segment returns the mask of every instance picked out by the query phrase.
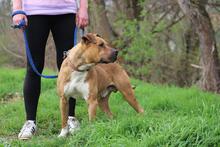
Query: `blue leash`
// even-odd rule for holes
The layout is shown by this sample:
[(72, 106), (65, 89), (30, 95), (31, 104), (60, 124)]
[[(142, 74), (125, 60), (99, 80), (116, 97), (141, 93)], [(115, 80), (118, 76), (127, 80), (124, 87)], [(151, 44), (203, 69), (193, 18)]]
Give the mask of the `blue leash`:
[[(25, 28), (26, 24), (25, 20), (22, 20), (18, 25), (14, 25), (13, 28), (18, 29), (23, 29), (23, 33), (25, 46), (27, 57), (30, 64), (33, 70), (38, 76), (48, 79), (53, 79), (59, 77), (56, 75), (44, 75), (40, 73), (37, 69), (35, 65), (30, 51), (29, 46), (27, 39)], [(77, 43), (77, 35), (78, 29), (79, 28), (75, 27), (74, 32), (74, 47)], [(17, 11), (13, 13), (12, 16), (12, 17), (17, 14), (24, 14), (25, 16), (25, 12), (23, 11)], [(82, 30), (82, 35), (84, 34), (84, 30)]]

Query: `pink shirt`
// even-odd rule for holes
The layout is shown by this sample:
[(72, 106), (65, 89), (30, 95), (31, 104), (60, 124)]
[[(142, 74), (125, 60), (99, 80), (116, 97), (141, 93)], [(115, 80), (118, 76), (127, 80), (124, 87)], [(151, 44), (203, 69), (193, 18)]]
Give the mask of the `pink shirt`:
[(77, 11), (77, 4), (76, 0), (22, 0), (23, 8), (27, 15), (57, 15), (61, 14), (76, 13)]

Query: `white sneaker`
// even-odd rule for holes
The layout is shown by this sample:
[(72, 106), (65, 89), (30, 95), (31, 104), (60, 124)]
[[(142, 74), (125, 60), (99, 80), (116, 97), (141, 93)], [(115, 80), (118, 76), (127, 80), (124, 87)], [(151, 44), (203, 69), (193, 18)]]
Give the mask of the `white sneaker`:
[(18, 139), (24, 140), (29, 139), (33, 136), (36, 131), (37, 128), (35, 123), (33, 123), (35, 122), (31, 120), (27, 120), (23, 126), (18, 136)]
[(79, 122), (75, 117), (69, 116), (68, 118), (67, 125), (68, 123), (69, 132), (72, 134), (79, 130), (80, 128), (80, 123)]

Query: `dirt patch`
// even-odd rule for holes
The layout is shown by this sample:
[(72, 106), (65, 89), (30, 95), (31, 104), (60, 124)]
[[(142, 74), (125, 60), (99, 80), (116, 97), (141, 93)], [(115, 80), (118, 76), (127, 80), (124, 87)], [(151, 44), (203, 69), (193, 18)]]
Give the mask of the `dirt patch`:
[(13, 101), (21, 100), (22, 99), (22, 95), (20, 93), (16, 92), (14, 93), (9, 93), (4, 95), (1, 99), (0, 103), (15, 102)]

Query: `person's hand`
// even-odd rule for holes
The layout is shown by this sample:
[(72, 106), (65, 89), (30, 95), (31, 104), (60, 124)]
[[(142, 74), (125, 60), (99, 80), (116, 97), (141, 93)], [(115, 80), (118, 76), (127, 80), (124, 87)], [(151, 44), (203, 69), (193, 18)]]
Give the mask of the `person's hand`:
[(83, 28), (87, 26), (89, 23), (88, 13), (88, 9), (86, 8), (80, 8), (76, 16), (76, 24), (79, 28)]
[(13, 24), (16, 25), (17, 25), (23, 20), (25, 20), (27, 26), (27, 21), (28, 23), (26, 15), (22, 14), (18, 14), (14, 16), (13, 15), (12, 21), (13, 19)]

